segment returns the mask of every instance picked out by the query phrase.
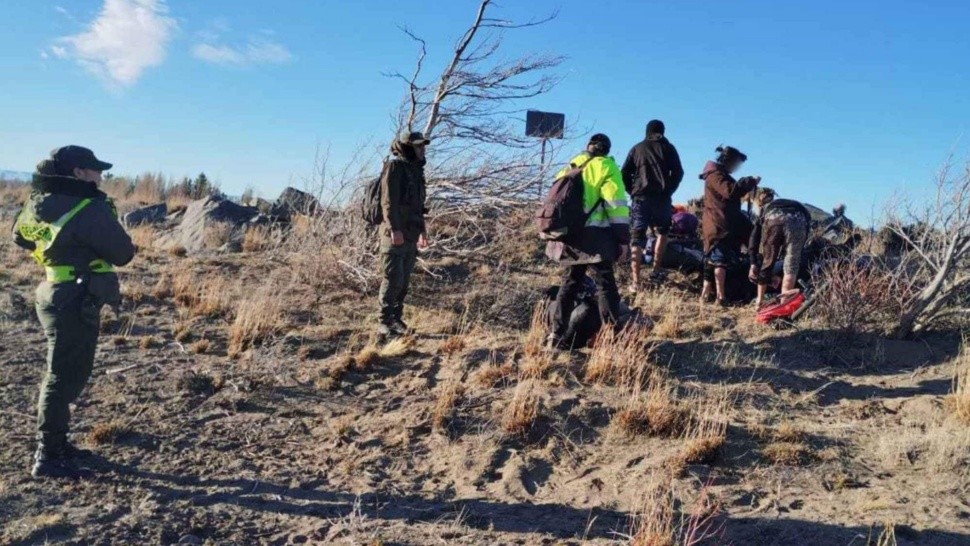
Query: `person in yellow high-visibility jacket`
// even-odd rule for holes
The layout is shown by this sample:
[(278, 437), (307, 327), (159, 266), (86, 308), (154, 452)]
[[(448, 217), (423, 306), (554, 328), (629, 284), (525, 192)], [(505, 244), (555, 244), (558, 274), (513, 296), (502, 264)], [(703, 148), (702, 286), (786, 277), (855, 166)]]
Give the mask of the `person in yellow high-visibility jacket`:
[(569, 320), (588, 270), (596, 287), (596, 299), (602, 323), (615, 326), (618, 322), (620, 310), (620, 298), (613, 265), (629, 256), (629, 207), (628, 198), (620, 169), (615, 160), (609, 155), (611, 147), (610, 139), (605, 134), (596, 134), (591, 137), (584, 153), (577, 156), (556, 177), (561, 177), (570, 169), (582, 166), (584, 190), (584, 209), (588, 217), (582, 233), (568, 242), (550, 242), (547, 246), (547, 256), (567, 267), (557, 297), (549, 343), (552, 349), (569, 349), (569, 342), (566, 336)]
[(113, 267), (126, 265), (134, 258), (135, 247), (118, 219), (113, 203), (97, 186), (102, 180), (102, 173), (113, 166), (98, 159), (90, 149), (79, 146), (65, 146), (51, 152), (51, 157), (40, 162), (33, 177), (30, 195), (17, 218), (12, 234), (17, 245), (29, 251), (43, 269), (44, 277), (36, 291), (36, 311), (47, 338), (47, 365), (38, 399), (37, 435), (38, 443), (32, 473), (35, 478), (80, 478), (90, 473), (77, 467), (76, 460), (91, 454), (68, 441), (70, 425), (70, 405), (83, 391), (92, 373), (100, 328), (100, 310), (105, 304), (116, 305), (121, 301), (119, 281)]

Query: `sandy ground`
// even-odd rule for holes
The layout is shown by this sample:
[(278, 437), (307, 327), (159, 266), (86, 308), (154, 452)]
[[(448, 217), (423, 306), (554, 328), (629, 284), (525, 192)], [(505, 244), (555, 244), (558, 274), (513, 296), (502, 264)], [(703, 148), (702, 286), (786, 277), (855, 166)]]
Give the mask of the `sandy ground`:
[[(515, 436), (502, 429), (503, 414), (525, 381), (517, 376), (487, 380), (485, 371), (520, 366), (529, 302), (480, 301), (479, 276), (499, 273), (442, 264), (453, 276), (420, 273), (410, 317), (418, 333), (410, 346), (361, 357), (372, 296), (347, 287), (321, 294), (289, 286), (274, 295), (287, 301), (281, 327), (259, 346), (228, 358), (230, 310), (190, 311), (167, 288), (184, 269), (198, 284), (222, 277), (241, 299), (272, 264), (259, 254), (192, 257), (146, 252), (126, 272), (126, 304), (119, 316), (107, 311), (94, 377), (75, 408), (74, 440), (94, 450), (94, 479), (73, 483), (33, 481), (28, 473), (33, 446), (33, 415), (46, 343), (30, 307), (37, 270), (5, 240), (0, 247), (0, 328), (0, 544), (136, 544), (626, 544), (650, 483), (670, 475), (677, 507), (685, 513), (700, 494), (713, 508), (711, 544), (864, 545), (891, 523), (898, 544), (970, 545), (970, 438), (967, 427), (948, 418), (944, 402), (960, 349), (959, 334), (939, 334), (914, 342), (859, 335), (841, 340), (811, 328), (775, 332), (754, 325), (749, 311), (702, 308), (675, 287), (642, 296), (640, 303), (661, 325), (673, 308), (681, 323), (657, 329), (650, 358), (676, 382), (678, 392), (730, 400), (726, 442), (709, 464), (690, 464), (671, 472), (669, 463), (685, 440), (625, 434), (611, 423), (627, 396), (617, 388), (584, 380), (587, 353), (560, 358), (529, 383), (539, 412), (527, 433)], [(531, 294), (549, 281), (548, 272), (531, 275), (504, 271), (509, 289)], [(440, 420), (435, 409), (449, 392), (456, 395)]]

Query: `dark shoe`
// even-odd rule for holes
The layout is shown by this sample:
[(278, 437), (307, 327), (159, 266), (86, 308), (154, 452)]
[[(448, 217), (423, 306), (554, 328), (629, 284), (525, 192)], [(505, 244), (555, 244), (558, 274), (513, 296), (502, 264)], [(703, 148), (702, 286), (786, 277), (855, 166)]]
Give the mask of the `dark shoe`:
[(726, 299), (717, 299), (717, 304), (719, 307), (726, 308), (732, 307), (732, 306), (731, 302)]
[(379, 339), (385, 339), (394, 336), (393, 332), (389, 324), (383, 321), (378, 324), (377, 329), (377, 335)]
[(64, 457), (62, 452), (55, 453), (51, 451), (42, 443), (35, 454), (35, 459), (31, 474), (35, 478), (71, 479), (76, 480), (90, 477), (91, 472), (87, 470), (83, 470), (77, 467), (72, 460)]
[(387, 325), (393, 335), (399, 336), (403, 336), (407, 335), (411, 333), (411, 329), (400, 319), (394, 319)]
[(666, 279), (666, 272), (658, 270), (650, 273), (648, 280), (650, 283), (659, 284), (663, 283)]

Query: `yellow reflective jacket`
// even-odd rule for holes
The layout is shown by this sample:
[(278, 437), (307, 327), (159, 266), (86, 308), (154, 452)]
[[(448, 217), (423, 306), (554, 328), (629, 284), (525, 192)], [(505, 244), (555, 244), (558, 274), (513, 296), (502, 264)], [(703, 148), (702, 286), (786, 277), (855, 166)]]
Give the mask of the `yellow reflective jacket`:
[(576, 239), (567, 243), (559, 242), (551, 242), (547, 244), (546, 252), (549, 257), (565, 265), (587, 264), (616, 261), (619, 257), (620, 246), (629, 244), (629, 227), (630, 215), (628, 198), (619, 167), (613, 158), (608, 156), (597, 156), (590, 158), (589, 154), (584, 152), (573, 158), (568, 166), (564, 168), (557, 174), (557, 179), (573, 168), (583, 165), (584, 201), (584, 210), (589, 216), (582, 234)]

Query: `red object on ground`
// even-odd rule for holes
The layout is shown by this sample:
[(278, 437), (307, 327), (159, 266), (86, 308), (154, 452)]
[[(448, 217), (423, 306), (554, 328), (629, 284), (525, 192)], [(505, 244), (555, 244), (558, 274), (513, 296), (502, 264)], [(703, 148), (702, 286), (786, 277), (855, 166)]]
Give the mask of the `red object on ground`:
[(800, 292), (796, 294), (788, 296), (781, 296), (770, 302), (758, 310), (757, 317), (757, 322), (764, 324), (768, 324), (774, 320), (781, 319), (790, 319), (795, 312), (806, 302), (806, 296)]

